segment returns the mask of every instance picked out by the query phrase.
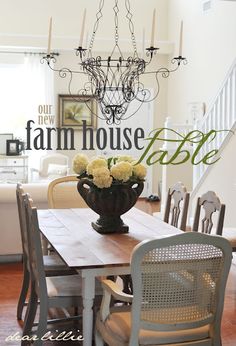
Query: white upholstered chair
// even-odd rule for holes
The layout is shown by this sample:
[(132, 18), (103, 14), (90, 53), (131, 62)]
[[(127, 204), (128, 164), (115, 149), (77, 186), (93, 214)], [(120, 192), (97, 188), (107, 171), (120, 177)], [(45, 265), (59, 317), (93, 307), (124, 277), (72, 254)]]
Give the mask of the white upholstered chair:
[(69, 171), (69, 164), (68, 166), (69, 161), (68, 157), (62, 154), (58, 153), (55, 153), (51, 154), (47, 154), (41, 157), (40, 160), (39, 168), (31, 168), (31, 181), (38, 181), (51, 180), (59, 177), (68, 175)]
[[(96, 346), (103, 345), (103, 339), (109, 346), (159, 345), (221, 346), (221, 336), (220, 332), (226, 282), (232, 259), (232, 251), (229, 242), (222, 237), (192, 232), (185, 232), (178, 235), (145, 241), (136, 246), (131, 257), (131, 272), (133, 283), (133, 296), (128, 295), (119, 290), (114, 282), (107, 280), (103, 281), (104, 294), (102, 304), (96, 320)], [(109, 307), (111, 295), (117, 299), (133, 303), (125, 309), (121, 307)]]

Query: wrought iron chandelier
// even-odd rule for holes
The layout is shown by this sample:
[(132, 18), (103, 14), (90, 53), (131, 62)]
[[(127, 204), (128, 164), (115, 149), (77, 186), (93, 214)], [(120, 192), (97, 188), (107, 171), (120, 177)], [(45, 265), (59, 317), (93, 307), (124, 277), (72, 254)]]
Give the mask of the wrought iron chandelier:
[[(105, 58), (98, 56), (94, 57), (92, 51), (95, 38), (103, 14), (104, 0), (100, 0), (99, 6), (89, 46), (85, 48), (82, 44), (84, 31), (85, 13), (84, 14), (79, 46), (74, 50), (79, 59), (79, 70), (74, 70), (66, 67), (58, 69), (55, 68), (56, 59), (54, 54), (50, 52), (51, 41), (52, 21), (50, 21), (49, 33), (48, 50), (47, 55), (42, 58), (42, 63), (46, 62), (52, 70), (58, 72), (60, 77), (64, 78), (69, 76), (69, 92), (76, 101), (76, 96), (71, 91), (71, 85), (74, 74), (83, 74), (87, 76), (87, 80), (82, 88), (78, 90), (76, 95), (84, 97), (84, 101), (90, 109), (90, 104), (91, 96), (95, 98), (101, 110), (101, 115), (94, 114), (108, 123), (106, 124), (117, 124), (135, 114), (140, 108), (143, 103), (152, 101), (158, 96), (160, 88), (159, 77), (168, 78), (171, 73), (177, 70), (181, 63), (186, 64), (187, 62), (186, 58), (182, 57), (182, 25), (181, 23), (180, 46), (179, 56), (173, 58), (171, 62), (174, 65), (172, 69), (164, 67), (151, 71), (149, 67), (154, 55), (156, 54), (159, 48), (154, 46), (155, 16), (155, 10), (153, 14), (152, 35), (150, 47), (146, 48), (145, 58), (139, 56), (134, 31), (134, 26), (132, 20), (133, 16), (131, 12), (129, 0), (124, 0), (125, 3), (126, 13), (133, 51), (132, 56), (125, 57), (120, 48), (119, 43), (119, 31), (118, 12), (119, 14), (118, 0), (114, 0), (114, 22), (115, 28), (114, 45), (110, 55)], [(140, 77), (146, 74), (152, 74), (156, 83), (156, 90), (154, 95), (145, 87)], [(130, 103), (135, 100), (139, 101), (138, 106), (132, 113), (127, 115), (127, 111)]]

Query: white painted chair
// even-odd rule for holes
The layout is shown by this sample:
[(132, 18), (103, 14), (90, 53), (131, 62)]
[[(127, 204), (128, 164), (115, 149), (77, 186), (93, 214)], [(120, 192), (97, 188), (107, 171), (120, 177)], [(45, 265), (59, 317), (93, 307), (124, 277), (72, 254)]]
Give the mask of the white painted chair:
[[(184, 232), (184, 234), (145, 241), (136, 246), (131, 257), (131, 270), (134, 292), (133, 296), (125, 294), (112, 282), (108, 280), (103, 281), (104, 294), (101, 309), (97, 316), (96, 325), (96, 346), (103, 345), (103, 339), (109, 346), (162, 345), (182, 345), (221, 346), (221, 337), (220, 332), (226, 282), (232, 259), (232, 250), (228, 241), (221, 237), (192, 232)], [(109, 308), (111, 296), (123, 301), (132, 302), (132, 305), (125, 310), (119, 307)]]
[(56, 178), (68, 175), (69, 171), (69, 164), (68, 166), (69, 161), (68, 157), (62, 154), (58, 153), (55, 153), (51, 154), (47, 154), (41, 157), (40, 160), (39, 168), (31, 168), (31, 181), (37, 181), (52, 180)]

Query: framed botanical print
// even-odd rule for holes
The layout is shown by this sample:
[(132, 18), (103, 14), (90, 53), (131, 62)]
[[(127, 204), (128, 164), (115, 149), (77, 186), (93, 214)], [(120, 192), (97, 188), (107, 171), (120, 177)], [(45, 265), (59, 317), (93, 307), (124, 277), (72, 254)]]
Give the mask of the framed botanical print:
[(82, 129), (84, 119), (86, 122), (86, 126), (91, 128), (96, 129), (97, 125), (97, 118), (95, 114), (97, 113), (97, 104), (95, 99), (91, 96), (66, 95), (65, 95), (59, 95), (59, 127), (70, 127), (74, 129), (74, 130), (78, 130)]

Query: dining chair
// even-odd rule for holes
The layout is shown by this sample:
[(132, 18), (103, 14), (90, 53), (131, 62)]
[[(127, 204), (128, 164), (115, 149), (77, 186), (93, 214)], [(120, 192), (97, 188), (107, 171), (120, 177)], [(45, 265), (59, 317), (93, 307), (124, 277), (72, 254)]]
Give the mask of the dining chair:
[(173, 187), (169, 188), (167, 195), (166, 203), (165, 207), (164, 216), (164, 222), (168, 223), (184, 231), (186, 230), (187, 214), (188, 213), (189, 199), (190, 196), (186, 188), (181, 182), (177, 182)]
[[(193, 224), (192, 231), (205, 233), (210, 234), (212, 230), (213, 226), (213, 214), (218, 212), (217, 224), (214, 233), (218, 235), (222, 235), (224, 221), (225, 211), (225, 205), (221, 203), (219, 198), (214, 191), (209, 191), (205, 193), (200, 197), (198, 197), (196, 207)], [(201, 216), (201, 226), (199, 225)]]
[[(222, 204), (218, 196), (212, 191), (208, 191), (197, 199), (195, 214), (194, 218), (192, 231), (200, 231), (204, 233), (221, 235), (227, 239), (230, 243), (232, 247), (232, 251), (235, 252), (236, 250), (236, 228), (223, 227), (224, 223), (225, 210), (226, 206)], [(216, 221), (216, 227), (214, 227), (213, 216), (214, 213), (218, 213), (218, 218)], [(201, 218), (201, 211), (203, 211), (203, 217)], [(200, 224), (200, 217), (201, 219), (201, 227)]]
[(88, 206), (80, 195), (77, 189), (78, 179), (75, 175), (69, 175), (71, 176), (66, 176), (52, 180), (49, 184), (48, 189), (48, 202), (49, 208), (55, 208), (59, 209), (70, 208), (88, 208)]
[[(135, 247), (131, 256), (131, 273), (133, 281), (133, 296), (125, 294), (111, 281), (105, 279), (102, 283), (104, 291), (102, 304), (96, 320), (96, 346), (103, 346), (103, 341), (110, 346), (159, 345), (218, 346), (222, 345), (220, 332), (225, 290), (226, 283), (232, 259), (232, 251), (229, 242), (222, 237), (192, 232), (184, 232), (183, 234), (144, 241)], [(132, 302), (131, 306), (109, 308), (111, 296), (126, 302)], [(185, 279), (181, 280), (183, 272)]]
[[(167, 197), (166, 202), (163, 221), (172, 225), (175, 227), (179, 228), (184, 231), (186, 230), (187, 215), (188, 211), (189, 201), (190, 194), (188, 193), (186, 188), (181, 182), (177, 182), (174, 186), (168, 189)], [(123, 282), (123, 292), (132, 294), (133, 290), (133, 286), (132, 281), (130, 275), (120, 275)]]
[[(28, 243), (26, 219), (26, 215), (24, 206), (23, 199), (25, 195), (22, 185), (18, 182), (16, 189), (16, 195), (20, 228), (23, 256), (23, 277), (22, 286), (18, 301), (17, 310), (17, 319), (22, 321), (22, 314), (24, 306), (27, 305), (26, 300), (27, 294), (29, 290), (30, 282), (29, 254), (28, 247)], [(61, 260), (59, 256), (54, 255), (52, 256), (43, 256), (43, 259), (45, 271), (45, 275), (47, 276), (64, 275), (75, 274), (75, 271), (66, 266), (66, 264)]]
[[(49, 209), (79, 208), (88, 208), (88, 206), (84, 200), (80, 195), (77, 189), (78, 180), (77, 176), (73, 175), (65, 176), (53, 180), (49, 183), (47, 196)], [(49, 242), (43, 241), (43, 250), (44, 254), (50, 254), (53, 250), (48, 243)]]
[[(26, 212), (26, 219), (27, 229), (28, 245), (29, 263), (30, 273), (31, 289), (29, 303), (27, 309), (22, 338), (27, 335), (31, 334), (34, 321), (37, 309), (39, 306), (39, 320), (36, 333), (37, 339), (34, 344), (38, 346), (43, 344), (42, 337), (47, 332), (48, 314), (48, 309), (57, 307), (61, 308), (78, 307), (82, 305), (80, 293), (81, 291), (81, 278), (79, 275), (61, 276), (56, 276), (46, 277), (45, 274), (42, 249), (41, 243), (40, 232), (38, 222), (37, 209), (32, 205), (32, 201), (27, 193), (23, 198), (24, 205)], [(72, 319), (78, 319), (78, 316), (73, 316)], [(23, 341), (22, 345), (28, 344)], [(69, 320), (67, 316), (65, 320)]]

